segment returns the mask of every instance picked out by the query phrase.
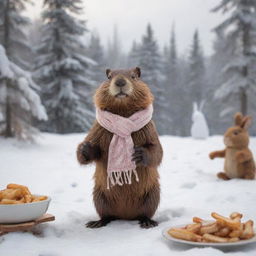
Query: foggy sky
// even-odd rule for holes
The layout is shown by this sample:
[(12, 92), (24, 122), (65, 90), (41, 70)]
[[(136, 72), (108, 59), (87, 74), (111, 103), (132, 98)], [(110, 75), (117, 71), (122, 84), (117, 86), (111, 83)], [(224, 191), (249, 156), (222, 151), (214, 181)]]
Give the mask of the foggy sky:
[[(97, 31), (101, 37), (103, 45), (106, 46), (108, 41), (112, 36), (114, 24), (118, 26), (119, 35), (122, 41), (122, 45), (125, 51), (129, 51), (133, 40), (140, 41), (142, 36), (145, 32), (145, 28), (148, 22), (151, 23), (161, 48), (169, 42), (171, 28), (173, 23), (175, 23), (177, 38), (177, 44), (179, 53), (187, 53), (190, 47), (195, 28), (199, 30), (201, 42), (205, 52), (208, 56), (212, 51), (212, 42), (214, 38), (214, 34), (211, 30), (222, 20), (221, 14), (211, 13), (210, 10), (220, 1), (212, 0), (124, 0), (84, 0), (84, 4), (85, 10), (82, 18), (87, 20), (87, 25), (90, 30)], [(33, 7), (29, 6), (28, 11), (29, 16), (33, 19), (38, 18), (41, 10), (42, 0), (37, 0)]]

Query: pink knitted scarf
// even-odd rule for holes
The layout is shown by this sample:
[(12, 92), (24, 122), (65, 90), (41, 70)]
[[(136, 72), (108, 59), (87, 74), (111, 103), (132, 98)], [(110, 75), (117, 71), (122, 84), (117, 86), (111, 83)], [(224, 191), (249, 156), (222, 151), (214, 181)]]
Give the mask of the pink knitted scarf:
[(132, 174), (134, 174), (137, 182), (139, 181), (138, 175), (136, 171), (136, 165), (134, 161), (132, 161), (132, 155), (134, 151), (134, 144), (131, 135), (131, 133), (139, 130), (145, 126), (151, 120), (153, 112), (153, 106), (151, 105), (145, 109), (135, 113), (131, 116), (127, 118), (112, 113), (107, 111), (104, 111), (98, 108), (96, 110), (96, 118), (99, 124), (106, 129), (112, 133), (113, 135), (109, 148), (108, 156), (107, 173), (107, 187), (109, 190), (110, 186), (116, 185), (131, 184)]

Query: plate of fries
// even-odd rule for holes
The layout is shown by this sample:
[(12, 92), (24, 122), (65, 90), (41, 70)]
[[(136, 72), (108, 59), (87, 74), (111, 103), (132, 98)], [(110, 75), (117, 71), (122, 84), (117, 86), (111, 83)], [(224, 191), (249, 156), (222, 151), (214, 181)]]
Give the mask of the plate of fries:
[(15, 184), (8, 184), (6, 189), (0, 190), (0, 224), (13, 223), (20, 223), (34, 220), (42, 216), (47, 210), (49, 206), (50, 201), (50, 197), (39, 195), (35, 195), (31, 194), (30, 190), (26, 186)]
[(236, 246), (243, 245), (256, 242), (255, 230), (253, 226), (254, 224), (252, 220), (249, 220), (245, 222), (242, 221), (243, 214), (236, 212), (231, 213), (229, 217), (225, 217), (213, 211), (211, 214), (214, 220), (212, 221), (202, 219), (198, 217), (193, 217), (193, 223), (185, 225), (175, 226), (177, 227), (168, 228), (163, 231), (163, 236), (169, 240), (174, 242), (198, 246), (206, 246), (219, 247)]

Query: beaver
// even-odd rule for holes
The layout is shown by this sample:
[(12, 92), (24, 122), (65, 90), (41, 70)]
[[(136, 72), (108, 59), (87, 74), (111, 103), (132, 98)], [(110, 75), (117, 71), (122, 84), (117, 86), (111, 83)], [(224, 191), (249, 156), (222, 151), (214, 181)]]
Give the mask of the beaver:
[[(151, 219), (155, 212), (159, 204), (160, 198), (160, 191), (159, 176), (157, 168), (160, 164), (162, 160), (163, 152), (154, 122), (152, 120), (141, 129), (131, 134), (134, 145), (133, 161), (136, 163), (136, 170), (139, 178), (139, 182), (135, 181), (135, 177), (132, 177), (132, 183), (119, 186), (114, 186), (108, 189), (106, 184), (107, 174), (108, 150), (113, 134), (104, 128), (96, 121), (95, 122), (83, 142), (78, 145), (77, 152), (77, 159), (82, 166), (93, 162), (97, 163), (94, 176), (95, 182), (93, 193), (93, 198), (96, 210), (101, 220), (87, 222), (86, 226), (90, 228), (97, 228), (105, 226), (113, 220), (119, 219), (132, 220), (138, 220), (141, 227), (146, 228), (157, 226), (157, 222)], [(132, 69), (106, 70), (107, 80), (103, 82), (94, 95), (94, 102), (97, 108), (128, 118), (136, 112), (144, 109), (153, 103), (153, 96), (147, 84), (141, 80), (141, 69), (137, 67)]]

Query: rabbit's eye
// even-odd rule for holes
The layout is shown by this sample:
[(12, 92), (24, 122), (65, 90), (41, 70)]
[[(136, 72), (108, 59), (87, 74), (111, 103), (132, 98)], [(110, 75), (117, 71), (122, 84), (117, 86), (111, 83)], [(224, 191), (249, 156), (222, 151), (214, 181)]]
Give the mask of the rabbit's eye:
[(234, 131), (233, 133), (234, 135), (238, 135), (240, 133), (238, 131)]

